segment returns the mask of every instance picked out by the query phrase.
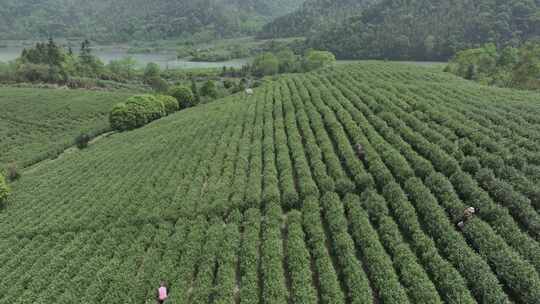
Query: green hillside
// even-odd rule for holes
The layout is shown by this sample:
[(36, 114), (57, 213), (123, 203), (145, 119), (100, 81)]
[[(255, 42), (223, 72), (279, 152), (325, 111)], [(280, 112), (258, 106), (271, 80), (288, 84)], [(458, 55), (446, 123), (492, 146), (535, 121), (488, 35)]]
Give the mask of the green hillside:
[(265, 38), (276, 38), (304, 36), (312, 34), (336, 25), (352, 16), (358, 15), (362, 9), (377, 1), (378, 0), (306, 0), (298, 9), (287, 14), (279, 17), (264, 25), (259, 35)]
[[(171, 303), (400, 303), (540, 303), (540, 140), (540, 94), (484, 87), (432, 69), (406, 64), (368, 62), (328, 69), (315, 73), (285, 76), (256, 89), (253, 96), (238, 95), (174, 114), (136, 130), (107, 136), (84, 150), (69, 154), (24, 173), (23, 178), (12, 185), (13, 194), (0, 214), (0, 303), (154, 303), (155, 288), (162, 278), (171, 286)], [(465, 207), (473, 205), (481, 211), (460, 230), (455, 227)], [(358, 158), (354, 149), (360, 142), (366, 157)]]
[(540, 2), (528, 0), (513, 0), (509, 1), (489, 0), (469, 1), (465, 0), (449, 1), (429, 1), (417, 0), (407, 1), (381, 0), (364, 11), (358, 16), (342, 21), (340, 25), (326, 28), (311, 35), (308, 43), (309, 47), (324, 49), (334, 52), (339, 58), (413, 60), (447, 60), (461, 50), (477, 47), (486, 43), (494, 43), (499, 47), (520, 45), (525, 41), (540, 38)]
[(150, 40), (185, 37), (198, 34), (205, 36), (209, 34), (218, 37), (228, 37), (255, 33), (267, 22), (273, 18), (293, 11), (300, 6), (302, 0), (158, 0), (151, 1), (141, 0), (95, 0), (91, 1), (75, 0), (4, 0), (0, 9), (0, 39), (46, 39), (50, 37), (79, 38), (86, 38), (104, 42), (123, 42), (137, 40)]
[(441, 0), (437, 1), (415, 0), (404, 1), (388, 0), (341, 0), (337, 1), (319, 0), (309, 0), (293, 13), (280, 17), (265, 25), (259, 36), (267, 38), (301, 36), (308, 37), (306, 47), (331, 51), (340, 59), (377, 59), (446, 61), (459, 51), (476, 47), (488, 43), (494, 43), (499, 47), (520, 45), (526, 41), (540, 38), (540, 2), (531, 0), (513, 0), (509, 1), (491, 0), (470, 1), (466, 0)]
[(78, 90), (60, 90), (11, 88), (5, 87), (0, 89), (0, 151), (0, 168), (4, 168), (8, 162), (15, 162), (22, 166), (32, 164), (45, 158), (53, 157), (74, 144), (74, 139), (82, 132), (87, 132), (92, 135), (102, 133), (108, 129), (108, 114), (113, 105), (126, 97), (127, 93), (119, 93), (97, 92)]

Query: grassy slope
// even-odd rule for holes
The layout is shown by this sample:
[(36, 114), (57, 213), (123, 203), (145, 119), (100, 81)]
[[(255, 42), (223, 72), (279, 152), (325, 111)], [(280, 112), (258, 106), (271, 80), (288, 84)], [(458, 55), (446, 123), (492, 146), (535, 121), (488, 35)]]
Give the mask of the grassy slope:
[(86, 91), (59, 90), (6, 88), (0, 88), (0, 105), (2, 110), (0, 114), (0, 167), (4, 167), (6, 163), (15, 161), (22, 166), (34, 163), (45, 158), (55, 156), (66, 148), (72, 145), (76, 136), (82, 132), (88, 132), (92, 134), (99, 134), (108, 128), (107, 115), (113, 104), (125, 97), (126, 93), (109, 93)]
[[(409, 65), (366, 63), (313, 74), (283, 77), (280, 81), (257, 89), (253, 97), (234, 96), (221, 101), (178, 113), (137, 130), (107, 137), (90, 147), (38, 167), (13, 185), (14, 195), (0, 215), (0, 293), (4, 295), (0, 303), (39, 298), (45, 302), (130, 303), (151, 303), (156, 282), (165, 278), (172, 287), (173, 303), (206, 303), (210, 297), (219, 303), (234, 303), (234, 285), (238, 284), (241, 303), (253, 303), (261, 291), (266, 303), (283, 303), (288, 296), (310, 302), (317, 294), (333, 303), (344, 303), (346, 294), (361, 303), (376, 298), (386, 303), (505, 302), (509, 297), (518, 302), (536, 303), (538, 298), (539, 244), (537, 181), (540, 176), (538, 94), (480, 87), (448, 75)], [(461, 235), (452, 227), (465, 205), (481, 206), (482, 212)], [(470, 184), (461, 185), (465, 156), (478, 156), (480, 167), (494, 174), (468, 176)], [(331, 192), (365, 194), (367, 188), (375, 192), (367, 201), (350, 195), (342, 201)], [(353, 144), (362, 143), (368, 155), (363, 163), (354, 156)], [(285, 233), (280, 230), (284, 212), (289, 215)], [(290, 209), (301, 210), (303, 222)], [(242, 271), (240, 277), (235, 276), (237, 261)], [(501, 186), (514, 196), (500, 194)], [(326, 249), (324, 232), (331, 249)]]

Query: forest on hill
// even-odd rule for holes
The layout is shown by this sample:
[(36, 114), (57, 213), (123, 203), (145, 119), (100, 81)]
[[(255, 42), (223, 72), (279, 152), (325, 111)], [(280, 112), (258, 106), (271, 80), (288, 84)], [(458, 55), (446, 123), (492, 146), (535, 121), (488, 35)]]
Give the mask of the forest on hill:
[(309, 35), (310, 33), (319, 31), (334, 25), (347, 18), (358, 14), (359, 10), (378, 0), (306, 0), (299, 9), (289, 14), (279, 17), (265, 25), (259, 35), (263, 38), (290, 37), (303, 36)]
[(141, 0), (47, 0), (43, 1), (21, 0), (4, 0), (0, 6), (0, 39), (40, 39), (52, 37), (85, 38), (103, 42), (119, 42), (133, 40), (150, 40), (197, 36), (216, 38), (253, 34), (272, 18), (291, 12), (301, 4), (301, 0), (158, 0), (151, 1)]
[[(540, 2), (536, 0), (488, 0), (474, 1), (460, 0), (454, 1), (444, 0), (440, 1), (420, 0), (405, 1), (399, 0), (381, 0), (359, 7), (346, 1), (337, 9), (327, 9), (317, 1), (307, 3), (299, 10), (289, 15), (277, 19), (265, 27), (261, 36), (266, 37), (296, 36), (300, 35), (308, 37), (307, 47), (329, 50), (342, 59), (383, 59), (406, 60), (448, 60), (458, 51), (479, 46), (486, 43), (495, 43), (498, 47), (508, 45), (517, 46), (527, 40), (537, 38), (540, 34)], [(332, 12), (346, 11), (350, 18), (332, 18)], [(305, 20), (317, 20), (307, 24)]]

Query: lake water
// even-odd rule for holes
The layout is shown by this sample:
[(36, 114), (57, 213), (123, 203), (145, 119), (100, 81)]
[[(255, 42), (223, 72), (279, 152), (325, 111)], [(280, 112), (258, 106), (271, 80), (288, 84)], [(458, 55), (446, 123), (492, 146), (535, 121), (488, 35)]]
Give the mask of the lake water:
[[(93, 54), (100, 58), (105, 64), (113, 60), (118, 60), (129, 56), (135, 59), (139, 67), (143, 67), (150, 62), (154, 62), (164, 69), (169, 68), (191, 69), (198, 68), (220, 68), (224, 66), (237, 68), (241, 67), (249, 61), (248, 59), (239, 59), (222, 62), (194, 62), (184, 59), (177, 59), (175, 53), (160, 53), (138, 54), (128, 54), (124, 49), (101, 49), (93, 51)], [(0, 49), (0, 62), (7, 62), (15, 59), (20, 56), (23, 47), (4, 47)]]

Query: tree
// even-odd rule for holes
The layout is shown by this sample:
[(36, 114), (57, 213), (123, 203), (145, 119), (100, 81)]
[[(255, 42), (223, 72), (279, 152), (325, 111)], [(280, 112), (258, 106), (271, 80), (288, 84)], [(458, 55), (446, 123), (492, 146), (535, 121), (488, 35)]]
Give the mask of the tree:
[(76, 146), (80, 149), (84, 149), (87, 148), (90, 141), (90, 136), (86, 133), (82, 133), (76, 137), (75, 142)]
[(155, 63), (151, 62), (147, 64), (147, 65), (144, 72), (144, 78), (145, 80), (150, 79), (154, 77), (159, 77), (160, 75), (160, 67)]
[(164, 79), (159, 76), (158, 76), (150, 78), (146, 81), (152, 88), (155, 92), (160, 93), (164, 93), (168, 91), (169, 89), (169, 84)]
[(172, 96), (178, 101), (181, 110), (182, 109), (192, 107), (196, 105), (196, 101), (193, 93), (188, 87), (182, 86), (176, 86), (171, 89), (170, 94)]
[(214, 81), (210, 80), (207, 80), (201, 88), (201, 95), (204, 96), (209, 97), (214, 99), (217, 98), (218, 94), (216, 85)]
[(477, 70), (476, 65), (471, 63), (467, 68), (467, 72), (464, 78), (468, 80), (476, 80), (477, 78)]
[(528, 89), (540, 89), (540, 43), (529, 42), (523, 46), (520, 50), (520, 58), (519, 62), (515, 67), (513, 73), (513, 82), (515, 86)]
[(336, 60), (335, 55), (330, 52), (326, 51), (322, 51), (310, 50), (304, 59), (304, 70), (309, 71), (328, 66), (334, 63)]
[(466, 50), (459, 52), (456, 56), (449, 64), (445, 70), (470, 80), (474, 80), (486, 84), (504, 87), (512, 87), (526, 89), (540, 89), (540, 43), (530, 41), (518, 49), (511, 46), (508, 46), (499, 51), (494, 44), (487, 44), (479, 48)]
[(80, 50), (79, 57), (83, 63), (84, 64), (88, 64), (86, 65), (92, 64), (93, 60), (91, 52), (90, 43), (90, 41), (86, 39), (81, 43), (81, 48)]
[(279, 71), (279, 60), (274, 54), (270, 53), (264, 53), (256, 57), (252, 65), (252, 71), (254, 75), (260, 77), (270, 75), (276, 75)]
[(229, 79), (225, 79), (223, 82), (223, 84), (226, 89), (230, 89), (235, 85), (234, 81), (233, 81)]
[(512, 66), (516, 65), (519, 61), (519, 49), (516, 48), (511, 46), (508, 46), (503, 49), (500, 55), (497, 63), (498, 65), (507, 66)]
[(192, 76), (191, 81), (191, 92), (192, 92), (194, 97), (194, 101), (193, 104), (195, 104), (195, 105), (200, 103), (200, 93), (196, 82), (194, 78)]
[[(134, 58), (130, 56), (128, 56), (118, 60), (113, 60), (108, 64), (108, 68), (113, 75), (117, 77), (114, 78), (127, 79), (131, 79), (135, 73), (136, 62)], [(150, 79), (149, 77), (145, 79)]]
[(286, 73), (295, 72), (297, 69), (298, 56), (295, 55), (293, 51), (287, 48), (280, 51), (276, 54), (277, 59), (278, 57), (279, 65), (279, 73)]
[(76, 65), (77, 75), (84, 77), (97, 77), (103, 73), (105, 65), (96, 57), (92, 55), (89, 40), (84, 40), (81, 44), (81, 48)]
[(10, 193), (10, 190), (4, 177), (1, 173), (0, 175), (0, 206), (4, 204), (8, 197)]
[(62, 51), (55, 43), (52, 38), (49, 38), (49, 40), (47, 46), (47, 60), (49, 65), (51, 66), (55, 66), (60, 67), (62, 63), (64, 60), (64, 55)]

